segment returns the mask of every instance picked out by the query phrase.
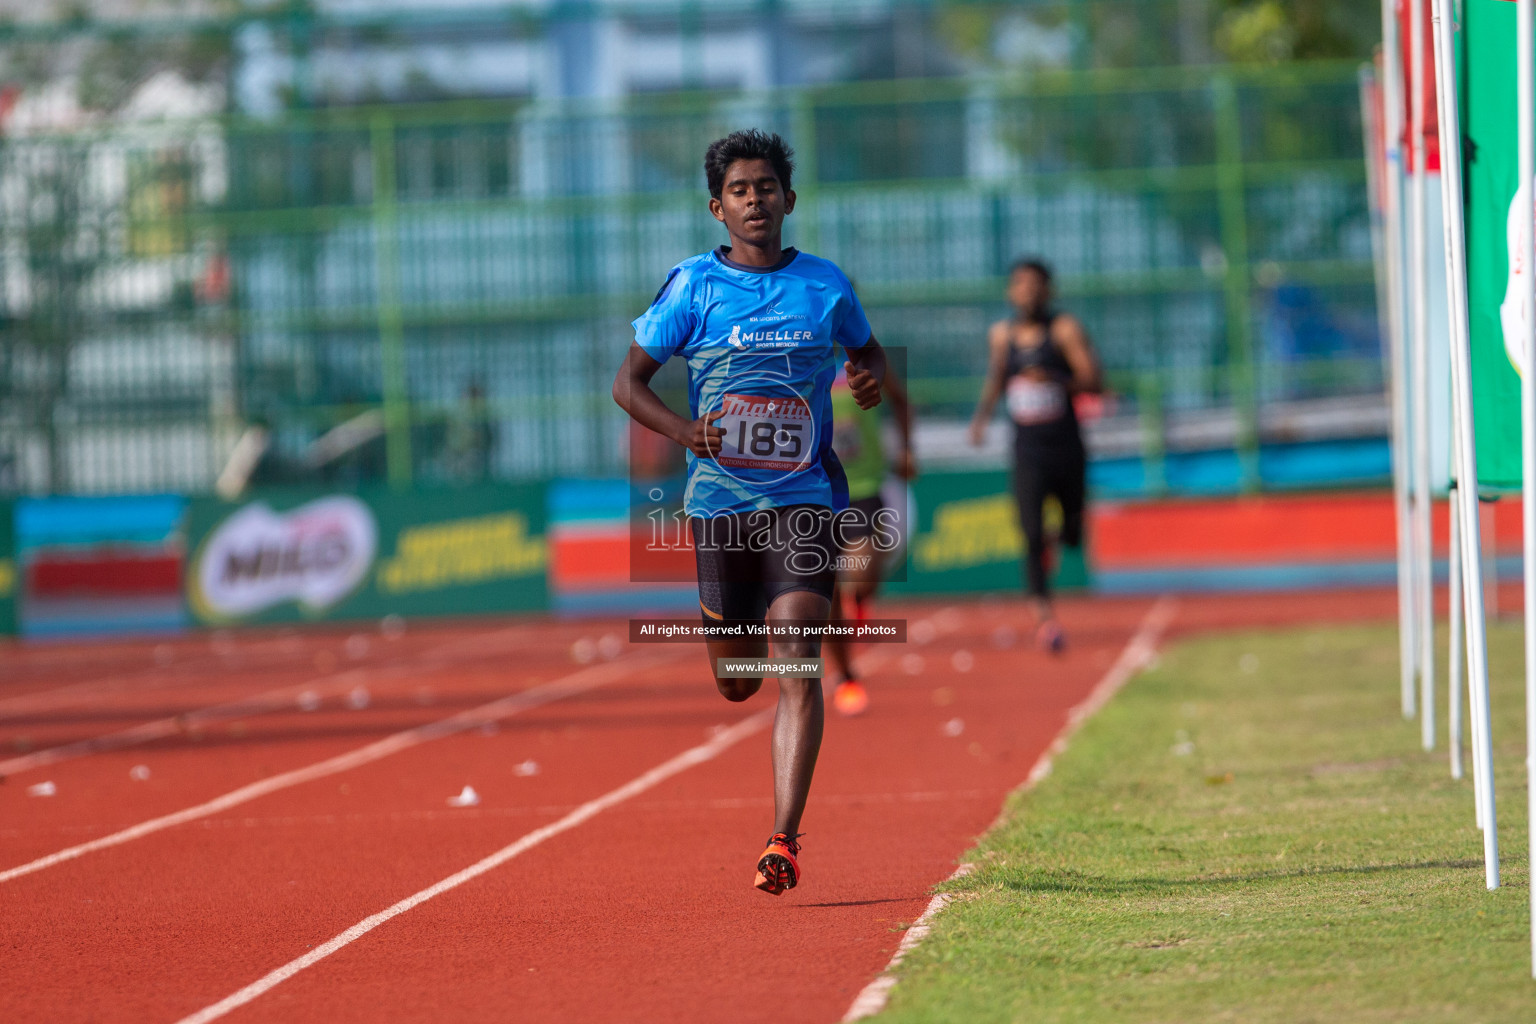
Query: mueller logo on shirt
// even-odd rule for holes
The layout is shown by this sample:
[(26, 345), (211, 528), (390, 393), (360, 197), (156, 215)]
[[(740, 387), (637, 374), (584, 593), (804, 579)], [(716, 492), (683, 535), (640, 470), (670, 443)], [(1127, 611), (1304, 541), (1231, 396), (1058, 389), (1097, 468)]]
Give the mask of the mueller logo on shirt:
[(815, 338), (815, 332), (810, 330), (790, 329), (771, 327), (744, 330), (738, 323), (733, 326), (726, 343), (741, 351), (745, 351), (749, 345), (759, 345), (771, 348), (778, 347), (794, 347), (805, 342), (812, 342)]

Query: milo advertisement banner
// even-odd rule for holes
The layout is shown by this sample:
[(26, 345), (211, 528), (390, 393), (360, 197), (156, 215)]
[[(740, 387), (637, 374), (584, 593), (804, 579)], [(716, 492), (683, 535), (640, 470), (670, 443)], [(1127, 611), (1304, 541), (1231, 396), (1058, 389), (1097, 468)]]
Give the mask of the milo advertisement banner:
[(351, 493), (275, 490), (232, 503), (210, 500), (193, 502), (188, 513), (187, 603), (195, 619), (202, 624), (235, 624), (378, 618), (392, 613), (407, 617), (539, 611), (547, 607), (544, 485), (540, 484), (401, 493), (386, 491)]
[(1481, 485), (1493, 489), (1517, 489), (1521, 483), (1520, 392), (1523, 355), (1520, 341), (1531, 314), (1517, 298), (1524, 275), (1530, 272), (1519, 259), (1517, 120), (1516, 4), (1507, 0), (1466, 0), (1461, 19), (1460, 47), (1464, 137), (1463, 157), (1466, 200), (1466, 244), (1472, 366), (1478, 468)]
[[(1008, 475), (1001, 471), (927, 473), (913, 480), (912, 521), (916, 526), (909, 534), (907, 553), (908, 582), (891, 586), (892, 593), (933, 593), (979, 591), (1019, 591), (1022, 587), (1022, 559), (1025, 544)], [(1059, 549), (1060, 556), (1052, 574), (1054, 587), (1079, 588), (1089, 585), (1089, 574), (1083, 549)], [(1061, 510), (1052, 498), (1045, 508), (1046, 531), (1053, 534), (1060, 524)]]

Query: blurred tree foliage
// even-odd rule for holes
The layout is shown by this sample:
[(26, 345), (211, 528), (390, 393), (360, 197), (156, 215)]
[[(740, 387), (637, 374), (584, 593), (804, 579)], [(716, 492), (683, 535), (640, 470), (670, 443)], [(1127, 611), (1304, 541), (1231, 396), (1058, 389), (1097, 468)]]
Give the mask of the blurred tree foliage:
[(1380, 4), (1373, 0), (1220, 0), (1213, 36), (1218, 52), (1231, 61), (1242, 63), (1271, 63), (1302, 59), (1367, 57), (1380, 38), (1381, 24)]
[(935, 15), (935, 31), (952, 51), (972, 64), (998, 69), (1026, 70), (1053, 67), (1100, 68), (1162, 66), (1219, 61), (1242, 63), (1277, 63), (1296, 60), (1368, 57), (1380, 37), (1380, 7), (1377, 0), (1028, 0), (1010, 3), (952, 3), (939, 6)]
[[(1218, 135), (1225, 130), (1242, 160), (1298, 165), (1359, 157), (1359, 129), (1353, 82), (1321, 93), (1318, 85), (1288, 80), (1283, 65), (1311, 60), (1367, 58), (1380, 38), (1380, 0), (1025, 0), (1013, 3), (948, 5), (936, 11), (936, 25), (948, 47), (977, 69), (1022, 82), (1027, 99), (996, 104), (996, 134), (1026, 176), (1068, 172), (1053, 186), (1047, 176), (1036, 187), (1076, 187), (1071, 172), (1145, 171), (1184, 174), (1191, 168), (1214, 168), (1221, 159)], [(1071, 73), (1115, 69), (1229, 64), (1272, 66), (1263, 83), (1237, 84), (1224, 107), (1212, 82), (1199, 77), (1179, 85), (1148, 85), (1130, 93), (1068, 86)], [(1212, 189), (1151, 189), (1134, 200), (1159, 205), (1158, 215), (1177, 225), (1183, 244), (1201, 252), (1221, 252), (1225, 242)], [(1262, 213), (1267, 194), (1257, 187), (1250, 192), (1252, 246), (1278, 252), (1285, 249), (1284, 232), (1301, 230), (1296, 224), (1271, 224)], [(1118, 184), (1104, 187), (1134, 196), (1137, 189)], [(1321, 125), (1318, 110), (1334, 112)]]
[(239, 0), (160, 0), (141, 4), (141, 14), (147, 17), (190, 19), (184, 32), (140, 32), (117, 25), (100, 26), (94, 21), (104, 13), (85, 2), (54, 5), (53, 33), (11, 34), (18, 22), (0, 14), (0, 82), (29, 91), (72, 78), (81, 109), (110, 115), (128, 99), (137, 85), (161, 70), (174, 70), (194, 85), (223, 83), (230, 69), (233, 50), (231, 32), (206, 19), (239, 14)]
[(134, 87), (154, 73), (163, 70), (177, 70), (191, 83), (222, 82), (229, 65), (232, 48), (229, 33), (215, 30), (203, 30), (151, 39), (120, 32), (110, 32), (93, 41), (89, 54), (82, 62), (78, 80), (79, 102), (84, 109), (111, 111), (130, 96)]

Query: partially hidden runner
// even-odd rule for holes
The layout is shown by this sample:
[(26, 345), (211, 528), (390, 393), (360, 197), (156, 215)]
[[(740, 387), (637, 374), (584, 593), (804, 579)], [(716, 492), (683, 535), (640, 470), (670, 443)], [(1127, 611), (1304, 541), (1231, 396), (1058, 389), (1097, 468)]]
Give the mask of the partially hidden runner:
[[(886, 508), (881, 491), (888, 472), (892, 471), (905, 482), (917, 475), (912, 443), (912, 417), (906, 391), (897, 373), (888, 366), (883, 388), (893, 414), (900, 447), (894, 460), (887, 460), (880, 408), (861, 410), (847, 382), (846, 373), (839, 373), (833, 384), (834, 450), (846, 471), (851, 513), (840, 521), (837, 539), (840, 551), (838, 580), (832, 603), (838, 617), (857, 627), (868, 620), (870, 606), (881, 582), (887, 558), (900, 543), (898, 517)], [(829, 637), (825, 648), (841, 677), (833, 693), (834, 708), (850, 717), (865, 712), (870, 698), (853, 664), (851, 640)]]
[(997, 400), (1004, 394), (1007, 411), (1014, 424), (1013, 487), (1025, 544), (1023, 581), (1035, 616), (1037, 646), (1057, 654), (1065, 648), (1066, 637), (1054, 614), (1049, 587), (1052, 552), (1044, 521), (1045, 501), (1054, 496), (1062, 513), (1057, 542), (1075, 548), (1082, 544), (1086, 496), (1086, 453), (1074, 398), (1102, 393), (1101, 367), (1086, 330), (1076, 317), (1052, 307), (1052, 272), (1041, 260), (1021, 259), (1011, 267), (1007, 295), (1015, 316), (993, 324), (988, 334), (989, 360), (986, 380), (970, 429), (971, 444), (980, 446)]
[[(712, 215), (726, 227), (730, 244), (681, 262), (671, 271), (648, 311), (633, 322), (636, 337), (614, 381), (613, 397), (638, 423), (683, 445), (688, 463), (684, 502), (695, 548), (701, 613), (705, 623), (823, 624), (829, 620), (835, 575), (834, 517), (849, 504), (846, 476), (833, 451), (829, 389), (840, 362), (835, 347), (845, 349), (848, 384), (862, 409), (877, 405), (887, 364), (846, 276), (831, 262), (782, 246), (783, 219), (794, 209), (792, 152), (780, 137), (753, 130), (736, 132), (709, 145), (704, 161)], [(820, 678), (781, 678), (772, 739), (775, 809), (773, 833), (756, 863), (755, 887), (777, 896), (799, 882), (800, 825), (823, 733), (824, 707)], [(769, 643), (760, 638), (712, 638), (707, 645), (719, 692), (730, 701), (745, 701), (759, 690), (763, 676), (721, 676), (721, 658), (774, 658), (818, 658), (820, 639), (774, 637)], [(670, 410), (649, 385), (653, 376), (674, 354), (686, 360), (691, 420)]]

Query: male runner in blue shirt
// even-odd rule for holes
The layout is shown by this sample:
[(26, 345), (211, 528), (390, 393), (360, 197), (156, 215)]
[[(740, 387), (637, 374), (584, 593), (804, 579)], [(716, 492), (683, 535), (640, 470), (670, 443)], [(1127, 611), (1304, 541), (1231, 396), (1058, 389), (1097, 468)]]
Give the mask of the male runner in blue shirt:
[[(712, 214), (728, 231), (730, 244), (684, 261), (672, 270), (649, 310), (633, 322), (637, 333), (612, 387), (614, 398), (636, 421), (687, 449), (688, 479), (683, 500), (695, 543), (701, 611), (706, 622), (825, 623), (829, 618), (838, 547), (836, 515), (849, 507), (846, 477), (832, 450), (831, 386), (842, 345), (849, 386), (862, 409), (878, 405), (886, 360), (845, 275), (832, 263), (781, 245), (783, 220), (794, 208), (792, 152), (777, 135), (739, 131), (711, 144), (704, 159)], [(756, 887), (777, 896), (798, 883), (799, 828), (825, 722), (821, 682), (813, 678), (781, 678), (772, 742), (775, 795), (775, 830), (757, 864)], [(760, 689), (762, 678), (719, 678), (719, 658), (763, 658), (769, 646), (760, 639), (718, 639), (707, 643), (718, 689), (730, 701), (745, 701)], [(691, 418), (670, 411), (648, 384), (663, 363), (676, 354), (687, 361)], [(820, 639), (775, 639), (771, 642), (775, 658), (819, 657)]]

